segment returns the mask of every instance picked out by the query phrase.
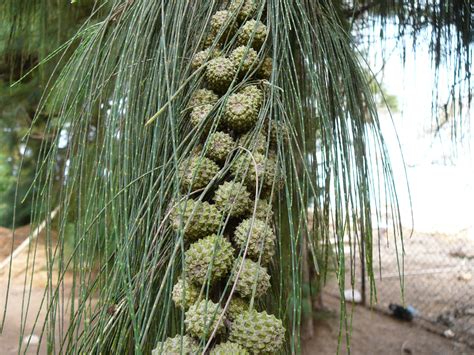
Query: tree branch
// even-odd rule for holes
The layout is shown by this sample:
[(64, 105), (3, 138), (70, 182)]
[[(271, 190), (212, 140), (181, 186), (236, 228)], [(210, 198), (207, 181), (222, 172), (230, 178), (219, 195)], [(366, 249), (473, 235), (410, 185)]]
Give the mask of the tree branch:
[(351, 18), (355, 19), (359, 17), (365, 12), (380, 3), (378, 1), (374, 1), (372, 2), (367, 4), (360, 7), (355, 7), (348, 9), (344, 9), (344, 13), (347, 18)]

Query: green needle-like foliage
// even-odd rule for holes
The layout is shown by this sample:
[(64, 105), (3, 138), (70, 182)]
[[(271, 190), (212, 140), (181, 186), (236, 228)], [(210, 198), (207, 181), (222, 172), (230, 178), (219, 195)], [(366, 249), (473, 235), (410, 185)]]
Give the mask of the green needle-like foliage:
[[(43, 148), (33, 192), (36, 204), (34, 218), (38, 224), (59, 204), (60, 212), (56, 222), (48, 221), (48, 230), (56, 229), (59, 235), (55, 239), (47, 232), (49, 278), (43, 301), (48, 309), (46, 319), (38, 318), (35, 328), (52, 353), (148, 353), (166, 338), (184, 332), (184, 315), (171, 301), (173, 285), (183, 272), (185, 244), (182, 232), (171, 229), (168, 216), (183, 198), (204, 199), (212, 190), (183, 191), (179, 179), (179, 167), (191, 153), (204, 155), (207, 148), (206, 137), (217, 130), (228, 98), (237, 88), (237, 74), (228, 92), (220, 98), (206, 124), (191, 128), (188, 117), (188, 101), (202, 81), (202, 68), (192, 74), (191, 61), (205, 39), (212, 14), (223, 5), (218, 1), (117, 1), (111, 1), (109, 11), (101, 22), (89, 22), (64, 48), (72, 53), (41, 104), (58, 115), (57, 127), (47, 127), (45, 132), (58, 138)], [(253, 147), (262, 143), (253, 141), (262, 135), (277, 148), (274, 160), (281, 166), (281, 176), (276, 176), (269, 193), (274, 205), (277, 252), (269, 269), (272, 287), (258, 304), (283, 321), (286, 331), (285, 353), (299, 352), (303, 289), (303, 261), (308, 258), (312, 267), (323, 276), (328, 268), (335, 269), (341, 292), (345, 289), (345, 259), (343, 235), (349, 236), (352, 262), (358, 257), (354, 247), (365, 243), (365, 262), (372, 293), (375, 297), (374, 256), (378, 244), (372, 232), (373, 216), (382, 216), (387, 209), (394, 222), (394, 241), (401, 255), (399, 216), (391, 169), (382, 138), (369, 84), (337, 12), (330, 2), (266, 0), (266, 11), (260, 6), (256, 18), (265, 20), (270, 35), (267, 40), (268, 56), (274, 59), (271, 78), (261, 83), (268, 101), (261, 109), (255, 131), (246, 146)], [(67, 157), (68, 165), (67, 175), (59, 189), (54, 180), (55, 159), (59, 153), (59, 133), (63, 127), (68, 133)], [(222, 49), (229, 52), (238, 39), (235, 35)], [(205, 284), (201, 290), (202, 298), (210, 297), (211, 291)], [(343, 306), (342, 325), (350, 326)], [(236, 149), (234, 160), (249, 151)], [(226, 165), (216, 179), (221, 178), (230, 165)], [(26, 293), (25, 314), (29, 313)]]

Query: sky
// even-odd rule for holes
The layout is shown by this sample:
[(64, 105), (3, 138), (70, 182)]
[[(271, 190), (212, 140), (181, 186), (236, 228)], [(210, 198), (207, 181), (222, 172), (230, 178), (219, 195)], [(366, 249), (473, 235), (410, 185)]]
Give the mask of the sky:
[[(468, 229), (474, 241), (474, 163), (473, 154), (474, 141), (471, 129), (474, 125), (473, 113), (465, 111), (463, 119), (463, 136), (456, 141), (452, 139), (449, 124), (435, 137), (430, 129), (434, 121), (431, 114), (432, 90), (435, 84), (435, 73), (429, 53), (427, 33), (422, 33), (418, 40), (416, 54), (412, 49), (409, 38), (406, 48), (406, 59), (404, 64), (402, 60), (402, 47), (389, 40), (385, 45), (385, 51), (390, 54), (380, 77), (388, 93), (397, 97), (400, 111), (392, 113), (392, 119), (388, 113), (382, 113), (380, 119), (383, 132), (393, 164), (401, 207), (402, 221), (405, 227), (410, 227), (411, 223), (410, 195), (413, 208), (414, 224), (415, 230), (426, 232), (455, 233)], [(453, 69), (448, 65), (440, 68), (438, 88), (440, 102), (444, 102), (448, 96), (449, 80)], [(383, 66), (380, 56), (381, 42), (377, 41), (369, 50), (370, 66), (375, 73)], [(403, 163), (400, 152), (400, 146), (406, 165), (406, 170), (411, 194), (407, 192)], [(396, 26), (387, 28), (387, 37), (396, 32)]]

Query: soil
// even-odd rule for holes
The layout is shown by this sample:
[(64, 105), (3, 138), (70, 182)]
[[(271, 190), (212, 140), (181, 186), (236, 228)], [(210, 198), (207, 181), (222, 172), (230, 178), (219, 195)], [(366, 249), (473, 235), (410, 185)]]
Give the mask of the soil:
[[(20, 347), (19, 336), (21, 333), (21, 326), (20, 317), (22, 313), (23, 286), (13, 284), (10, 289), (9, 295), (8, 306), (5, 321), (5, 326), (0, 337), (0, 351), (2, 355), (11, 355), (18, 354)], [(26, 326), (23, 333), (21, 352), (23, 354), (46, 354), (45, 341), (39, 350), (36, 342), (41, 333), (39, 328), (32, 334), (32, 326), (34, 323), (37, 313), (40, 308), (43, 295), (43, 290), (39, 289), (33, 289), (31, 293), (30, 303), (27, 318)], [(5, 295), (6, 297), (5, 279), (1, 279), (0, 298), (0, 310), (3, 316)], [(26, 352), (25, 351), (27, 340), (31, 335), (31, 343)], [(43, 310), (42, 315), (46, 314)]]
[[(8, 285), (9, 267), (0, 270), (0, 324), (3, 317), (7, 292), (7, 287), (9, 287), (7, 311), (5, 315), (5, 320), (4, 327), (0, 336), (0, 353), (3, 355), (18, 354), (20, 346), (19, 337), (21, 333), (21, 317), (26, 318), (22, 347), (22, 353), (29, 354), (46, 354), (45, 341), (40, 349), (34, 344), (41, 333), (40, 326), (38, 325), (32, 335), (32, 330), (38, 310), (40, 310), (47, 278), (46, 265), (46, 259), (44, 249), (44, 234), (38, 236), (38, 243), (34, 242), (31, 245), (30, 259), (28, 259), (28, 247), (13, 260), (11, 270), (11, 281)], [(0, 263), (7, 259), (11, 253), (13, 239), (11, 230), (4, 228), (0, 228)], [(29, 235), (30, 231), (29, 225), (15, 229), (14, 248), (18, 247)], [(27, 288), (24, 298), (25, 270), (30, 270), (35, 266), (35, 276), (31, 284), (31, 291)], [(27, 351), (24, 352), (26, 342), (31, 335), (31, 343)], [(23, 304), (23, 300), (29, 302), (28, 312), (24, 312), (25, 308)], [(32, 252), (36, 247), (36, 253)], [(43, 317), (45, 313), (43, 308)]]
[[(374, 354), (428, 354), (432, 355), (437, 354), (443, 355), (456, 354), (472, 354), (474, 350), (466, 345), (452, 341), (434, 333), (428, 331), (415, 322), (400, 321), (389, 316), (362, 306), (355, 306), (353, 310), (352, 332), (350, 340), (350, 346), (351, 354), (369, 355)], [(336, 354), (338, 346), (339, 324), (339, 299), (331, 295), (323, 294), (325, 311), (320, 313), (322, 318), (315, 323), (315, 334), (312, 340), (306, 341), (303, 348), (303, 354)], [(348, 353), (344, 334), (341, 341), (340, 354)]]
[[(12, 241), (13, 239), (11, 230), (6, 228), (0, 227), (0, 262), (7, 258), (11, 254), (12, 246)], [(15, 234), (14, 243), (13, 247), (15, 248), (19, 246), (24, 239), (28, 237), (30, 229), (29, 226), (25, 226), (16, 229)]]
[[(350, 345), (351, 354), (473, 354), (474, 350), (466, 345), (447, 339), (423, 328), (417, 322), (409, 323), (396, 320), (388, 316), (361, 306), (355, 306), (353, 312), (352, 334)], [(19, 339), (23, 298), (23, 287), (25, 280), (25, 271), (35, 267), (35, 278), (26, 294), (31, 293), (30, 302), (24, 334), (26, 338), (30, 336), (35, 317), (41, 305), (47, 278), (46, 267), (45, 249), (43, 244), (44, 236), (40, 235), (37, 244), (33, 243), (36, 248), (34, 263), (28, 260), (27, 248), (13, 262), (8, 308), (6, 315), (5, 327), (0, 337), (0, 353), (7, 355), (17, 354), (19, 349)], [(314, 338), (304, 341), (303, 354), (336, 354), (338, 345), (339, 325), (339, 299), (326, 292), (323, 298), (326, 311), (319, 313), (319, 319), (316, 324)], [(0, 229), (0, 263), (11, 253), (11, 231), (4, 229)], [(8, 269), (2, 269), (0, 273), (0, 311), (3, 315), (8, 275)], [(29, 228), (24, 227), (17, 230), (16, 234), (15, 247), (28, 237)], [(40, 350), (33, 343), (25, 354), (47, 354), (43, 344)], [(343, 337), (340, 350), (341, 354), (347, 353), (347, 348)], [(42, 332), (37, 328), (32, 334), (39, 337)]]
[[(426, 326), (436, 328), (441, 332), (449, 331), (453, 333), (456, 340), (467, 343), (474, 348), (474, 238), (468, 229), (452, 234), (416, 232), (405, 230), (404, 246), (405, 252), (404, 260), (403, 299), (394, 244), (390, 230), (382, 230), (380, 237), (380, 247), (374, 251), (374, 269), (377, 299), (372, 300), (375, 307), (379, 310), (387, 310), (390, 303), (409, 305), (416, 310), (418, 318), (423, 321)], [(362, 291), (361, 265), (359, 259), (355, 266), (356, 272), (355, 289)], [(351, 279), (350, 271), (351, 267), (347, 262), (346, 267), (346, 285), (350, 285)], [(336, 286), (328, 285), (327, 290), (334, 294), (339, 294)], [(367, 298), (369, 303), (369, 283), (366, 277)]]

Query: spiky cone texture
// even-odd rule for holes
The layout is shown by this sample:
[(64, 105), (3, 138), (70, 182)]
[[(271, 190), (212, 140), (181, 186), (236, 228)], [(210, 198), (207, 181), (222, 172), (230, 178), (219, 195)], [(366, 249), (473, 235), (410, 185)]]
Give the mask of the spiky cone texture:
[(238, 92), (242, 94), (248, 96), (256, 103), (258, 111), (260, 109), (263, 103), (264, 95), (263, 91), (258, 88), (257, 85), (247, 85)]
[(226, 33), (218, 34), (220, 33), (215, 33), (211, 30), (207, 35), (203, 43), (203, 47), (206, 48), (213, 48), (221, 53), (222, 53), (222, 47), (225, 42), (231, 38), (232, 34), (227, 35)]
[(239, 297), (233, 295), (226, 312), (227, 319), (231, 321), (237, 317), (240, 314), (245, 311), (249, 309), (249, 305), (247, 301)]
[(269, 138), (270, 146), (276, 148), (277, 146), (278, 139), (280, 139), (283, 145), (284, 145), (288, 144), (289, 140), (289, 132), (288, 128), (283, 122), (279, 121), (273, 121), (271, 123), (269, 122), (266, 123), (267, 128), (270, 124), (270, 133)]
[(240, 345), (236, 343), (229, 342), (226, 342), (218, 344), (210, 351), (210, 355), (249, 355), (249, 353), (245, 348)]
[(179, 176), (182, 190), (187, 192), (189, 188), (192, 191), (206, 187), (220, 170), (219, 166), (213, 161), (203, 156), (192, 156), (180, 163), (179, 170)]
[(259, 188), (262, 188), (265, 193), (269, 191), (275, 180), (279, 187), (279, 183), (276, 179), (278, 178), (277, 163), (273, 157), (269, 156), (265, 157), (265, 155), (258, 153), (253, 153), (251, 157), (246, 151), (235, 159), (230, 169), (233, 176), (239, 179), (243, 176), (246, 184), (252, 191), (256, 186), (257, 178), (258, 176)]
[(235, 147), (235, 142), (233, 138), (227, 133), (218, 131), (211, 134), (208, 139), (207, 147), (206, 156), (216, 162), (221, 163), (225, 161), (227, 157), (232, 151)]
[(252, 19), (244, 23), (239, 32), (237, 40), (237, 44), (241, 46), (245, 46), (249, 45), (258, 51), (261, 48), (265, 41), (267, 36), (267, 27), (263, 22)]
[(174, 286), (172, 292), (172, 299), (177, 307), (185, 310), (189, 308), (193, 304), (197, 301), (200, 293), (200, 290), (194, 285), (191, 282), (187, 281), (183, 278), (179, 278), (177, 282)]
[[(241, 297), (246, 298), (252, 297), (255, 287), (255, 297), (258, 298), (265, 294), (270, 286), (270, 276), (268, 273), (266, 268), (247, 258), (243, 259), (239, 256), (234, 263), (234, 267), (230, 279), (232, 284), (236, 283), (236, 291)], [(243, 261), (243, 266), (238, 279), (237, 284), (236, 282), (242, 259)]]
[(250, 96), (239, 93), (230, 94), (224, 109), (224, 121), (228, 128), (236, 132), (241, 133), (247, 131), (255, 125), (258, 120), (258, 103)]
[[(272, 206), (267, 200), (263, 199), (258, 199), (254, 218), (269, 224), (272, 221), (273, 217), (273, 211)], [(249, 213), (249, 218), (253, 217), (254, 211), (253, 206), (252, 206)]]
[(217, 326), (217, 334), (225, 330), (224, 325), (225, 317), (223, 317), (221, 322), (218, 322), (223, 311), (219, 304), (214, 303), (209, 300), (203, 300), (196, 303), (187, 310), (185, 314), (185, 323), (186, 329), (191, 336), (201, 339), (208, 338)]
[(239, 248), (244, 248), (248, 244), (248, 257), (255, 261), (259, 261), (263, 264), (267, 264), (271, 259), (275, 253), (275, 243), (276, 237), (272, 229), (268, 224), (261, 220), (249, 218), (242, 221), (235, 230), (234, 237), (234, 241)]
[(239, 217), (245, 215), (248, 211), (252, 203), (250, 198), (250, 194), (242, 183), (231, 181), (233, 182), (225, 182), (218, 187), (215, 193), (214, 197), (214, 201), (216, 206), (223, 214), (225, 216), (229, 215), (233, 217)]
[(172, 229), (177, 232), (184, 228), (184, 238), (191, 241), (216, 233), (219, 229), (222, 217), (222, 215), (216, 206), (212, 205), (207, 202), (196, 201), (191, 199), (179, 202), (171, 211), (170, 218)]
[(236, 15), (239, 21), (243, 21), (254, 16), (255, 16), (258, 6), (261, 2), (261, 0), (232, 0), (228, 8), (228, 11)]
[(257, 153), (264, 154), (267, 150), (267, 140), (265, 136), (262, 132), (255, 133), (251, 131), (244, 134), (239, 138), (238, 143), (252, 152)]
[[(194, 92), (189, 101), (188, 106), (188, 107), (193, 109), (194, 108), (204, 105), (210, 105), (214, 106), (217, 102), (219, 98), (219, 96), (211, 90), (207, 89), (199, 89)], [(210, 109), (208, 113), (211, 111)]]
[(237, 71), (235, 67), (234, 62), (228, 58), (222, 56), (213, 59), (208, 62), (205, 73), (205, 78), (210, 88), (218, 93), (225, 93), (229, 87), (233, 80), (236, 75)]
[(221, 10), (216, 12), (211, 18), (210, 25), (210, 32), (212, 36), (219, 36), (224, 40), (230, 38), (235, 32), (237, 28), (236, 25), (236, 16), (229, 11), (225, 10)]
[(257, 72), (257, 76), (261, 79), (264, 79), (269, 80), (271, 76), (272, 72), (273, 64), (273, 59), (269, 57), (265, 57), (261, 64)]
[(235, 68), (238, 70), (240, 77), (250, 72), (251, 70), (256, 69), (259, 63), (258, 56), (257, 52), (252, 48), (245, 46), (239, 46), (231, 52), (230, 59), (234, 64)]
[(227, 275), (231, 268), (234, 261), (234, 250), (230, 242), (223, 237), (214, 234), (197, 241), (190, 245), (189, 249), (185, 252), (185, 260), (186, 274), (189, 280), (197, 284), (202, 285), (208, 280), (212, 282)]
[(214, 45), (220, 45), (221, 39), (222, 38), (216, 38), (215, 34), (209, 33), (206, 37), (203, 43), (204, 48), (208, 48)]
[(206, 62), (221, 55), (221, 51), (218, 49), (212, 49), (208, 48), (206, 49), (198, 52), (193, 56), (191, 64), (192, 70), (194, 71), (198, 69), (203, 66)]
[(192, 110), (190, 114), (190, 120), (191, 124), (194, 128), (203, 127), (206, 132), (210, 129), (211, 123), (211, 121), (207, 119), (211, 112), (213, 108), (213, 104), (202, 104), (204, 105), (195, 106)]
[(187, 335), (176, 335), (178, 336), (168, 338), (163, 342), (159, 342), (156, 348), (152, 351), (152, 355), (192, 355), (196, 354), (200, 352), (200, 348), (198, 342), (191, 337)]
[(232, 323), (229, 338), (230, 341), (240, 344), (254, 354), (267, 353), (272, 354), (280, 350), (284, 342), (285, 334), (285, 330), (281, 320), (272, 315), (267, 314), (265, 311), (259, 312), (254, 310), (250, 310), (242, 313), (234, 319)]

